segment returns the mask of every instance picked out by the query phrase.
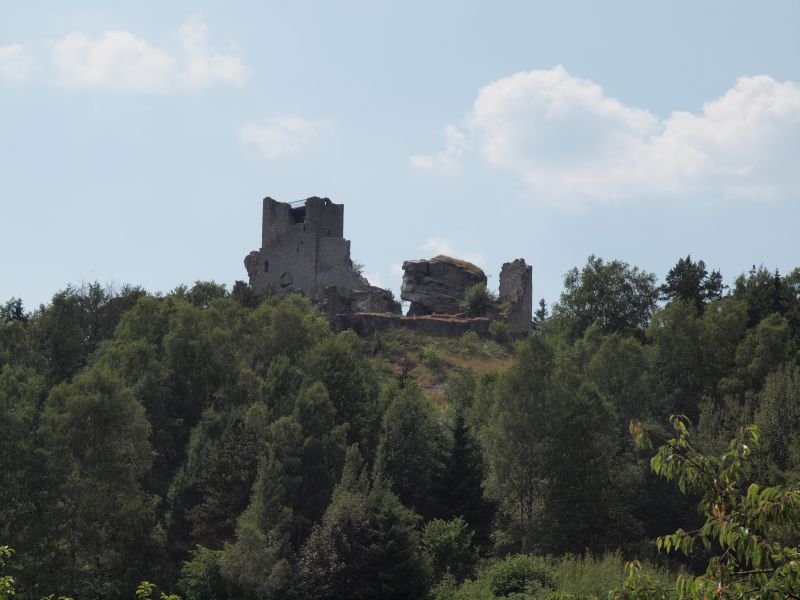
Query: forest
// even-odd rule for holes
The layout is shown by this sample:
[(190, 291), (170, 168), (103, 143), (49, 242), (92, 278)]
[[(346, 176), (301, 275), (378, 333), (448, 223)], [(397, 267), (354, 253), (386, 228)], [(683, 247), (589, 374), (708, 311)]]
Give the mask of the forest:
[(729, 281), (690, 256), (679, 260), (663, 279), (624, 262), (592, 257), (566, 274), (560, 299), (551, 308), (540, 302), (529, 337), (513, 340), (501, 325), (490, 336), (435, 339), (399, 330), (361, 339), (351, 331), (332, 332), (326, 319), (299, 296), (257, 295), (248, 285), (201, 282), (156, 295), (134, 286), (112, 289), (96, 283), (67, 288), (33, 311), (16, 297), (0, 305), (0, 598), (313, 599), (427, 598), (435, 600), (630, 598), (798, 598), (800, 581), (800, 267), (787, 275), (759, 266)]

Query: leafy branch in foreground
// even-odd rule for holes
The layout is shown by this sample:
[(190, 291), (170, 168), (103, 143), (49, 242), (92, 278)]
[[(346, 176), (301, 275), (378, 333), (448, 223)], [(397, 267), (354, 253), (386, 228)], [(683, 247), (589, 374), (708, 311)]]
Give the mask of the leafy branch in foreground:
[[(657, 474), (676, 482), (682, 492), (702, 496), (698, 507), (706, 522), (698, 529), (690, 532), (679, 529), (674, 533), (657, 538), (657, 547), (668, 552), (679, 551), (688, 556), (699, 542), (708, 551), (716, 552), (709, 561), (705, 573), (697, 576), (680, 575), (673, 594), (680, 598), (800, 598), (800, 549), (795, 545), (800, 534), (800, 491), (787, 487), (763, 487), (747, 481), (752, 450), (760, 441), (759, 429), (754, 425), (743, 428), (738, 436), (729, 443), (727, 451), (718, 456), (704, 455), (693, 445), (687, 419), (681, 416), (673, 416), (670, 421), (677, 435), (659, 447), (651, 462), (651, 468)], [(639, 576), (635, 564), (631, 564), (622, 597), (648, 598), (665, 597), (648, 594), (648, 583)], [(652, 447), (649, 433), (639, 422), (631, 422), (630, 430), (639, 447)]]
[[(15, 594), (14, 580), (12, 576), (0, 574), (0, 600), (6, 600), (12, 598)], [(6, 546), (0, 546), (0, 570), (5, 566), (5, 562), (13, 556), (14, 550)]]

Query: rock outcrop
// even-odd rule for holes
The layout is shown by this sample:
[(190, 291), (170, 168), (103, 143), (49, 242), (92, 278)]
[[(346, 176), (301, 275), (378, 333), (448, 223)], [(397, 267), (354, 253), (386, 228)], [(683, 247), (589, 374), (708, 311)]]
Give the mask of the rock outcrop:
[(404, 272), (401, 289), (401, 299), (411, 302), (408, 316), (420, 316), (432, 314), (457, 314), (461, 312), (460, 306), (465, 296), (466, 290), (477, 284), (486, 284), (487, 280), (486, 276), (480, 268), (472, 263), (440, 255), (428, 260), (411, 260), (403, 263)]
[(391, 291), (371, 285), (363, 278), (359, 279), (364, 283), (356, 289), (351, 289), (342, 288), (332, 285), (325, 288), (318, 298), (311, 300), (314, 306), (329, 317), (357, 313), (365, 313), (401, 315), (401, 305), (394, 297)]

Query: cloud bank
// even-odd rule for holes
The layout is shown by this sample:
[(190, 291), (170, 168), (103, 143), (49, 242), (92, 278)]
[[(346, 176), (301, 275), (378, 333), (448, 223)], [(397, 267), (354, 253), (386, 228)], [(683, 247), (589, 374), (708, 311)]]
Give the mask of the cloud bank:
[(644, 109), (628, 106), (606, 95), (597, 83), (570, 75), (561, 65), (551, 69), (517, 73), (481, 88), (468, 116), (459, 126), (449, 125), (445, 132), (445, 148), (436, 154), (411, 156), (411, 164), (420, 169), (453, 172), (467, 153), (474, 153), (489, 166), (516, 174), (533, 197), (543, 201), (570, 202), (623, 199), (632, 197), (696, 195), (700, 193), (727, 197), (770, 198), (797, 195), (800, 185), (800, 169), (795, 168), (800, 158), (800, 87), (792, 82), (778, 82), (768, 76), (742, 77), (718, 99), (706, 103), (699, 114), (677, 110), (663, 120)]
[(281, 116), (272, 118), (260, 123), (247, 123), (240, 130), (240, 138), (243, 143), (255, 145), (262, 155), (269, 160), (282, 158), (298, 154), (309, 147), (331, 130), (330, 125), (324, 121), (308, 119), (297, 116)]
[(16, 43), (0, 46), (0, 81), (8, 81), (17, 82), (25, 79), (29, 76), (32, 66), (32, 62), (25, 47), (22, 44)]
[(232, 48), (225, 54), (214, 53), (209, 49), (208, 29), (197, 16), (192, 16), (178, 31), (180, 50), (171, 52), (157, 47), (127, 31), (107, 31), (95, 40), (80, 32), (70, 33), (55, 43), (52, 52), (52, 63), (62, 83), (69, 86), (89, 88), (103, 88), (144, 93), (163, 91), (178, 87), (202, 87), (217, 83), (241, 85), (248, 75), (248, 69), (243, 65), (237, 48)]

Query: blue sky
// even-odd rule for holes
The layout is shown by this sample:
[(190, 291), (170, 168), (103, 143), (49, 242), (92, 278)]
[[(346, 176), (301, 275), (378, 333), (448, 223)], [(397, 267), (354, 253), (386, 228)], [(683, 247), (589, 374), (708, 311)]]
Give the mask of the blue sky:
[(241, 259), (260, 242), (260, 200), (265, 194), (288, 202), (317, 194), (345, 204), (345, 235), (372, 282), (398, 290), (402, 260), (448, 253), (480, 263), (495, 287), (501, 263), (522, 256), (534, 267), (534, 297), (556, 301), (564, 273), (591, 254), (625, 260), (662, 277), (678, 258), (689, 254), (720, 270), (728, 283), (754, 263), (786, 271), (800, 265), (800, 2), (347, 2), (105, 3), (53, 2), (0, 3), (0, 301), (16, 295), (31, 309), (71, 282), (138, 283), (155, 292), (206, 278), (229, 284), (247, 277)]

